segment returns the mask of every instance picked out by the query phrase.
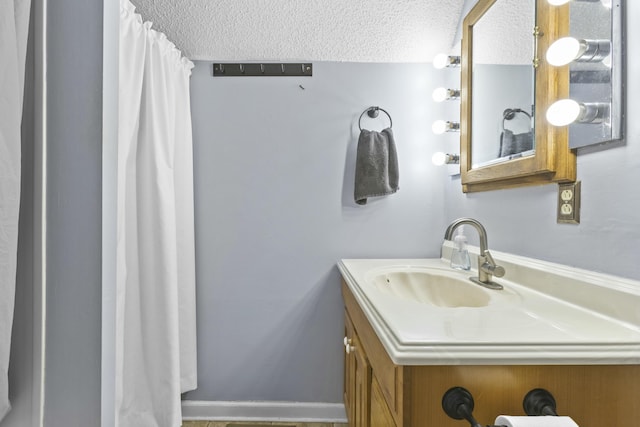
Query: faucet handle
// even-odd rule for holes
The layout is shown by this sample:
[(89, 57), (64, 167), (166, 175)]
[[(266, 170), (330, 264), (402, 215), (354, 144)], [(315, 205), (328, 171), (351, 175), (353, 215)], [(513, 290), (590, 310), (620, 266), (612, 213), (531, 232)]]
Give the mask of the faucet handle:
[(486, 250), (483, 255), (484, 255), (486, 261), (484, 265), (478, 267), (487, 272), (493, 276), (498, 277), (503, 277), (505, 273), (505, 269), (501, 266), (497, 265), (495, 261), (492, 256), (488, 250)]
[(503, 277), (505, 273), (505, 269), (501, 266), (497, 265), (491, 265), (489, 264), (482, 267), (485, 272), (486, 272), (493, 276), (498, 277)]

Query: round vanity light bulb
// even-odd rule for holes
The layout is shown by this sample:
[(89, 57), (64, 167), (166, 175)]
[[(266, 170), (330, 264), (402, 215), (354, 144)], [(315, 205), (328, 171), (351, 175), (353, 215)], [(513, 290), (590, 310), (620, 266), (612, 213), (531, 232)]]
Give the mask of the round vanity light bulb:
[(460, 162), (460, 156), (456, 154), (452, 154), (440, 152), (435, 152), (432, 157), (432, 163), (437, 166), (441, 166), (447, 164), (454, 165), (458, 165)]
[(433, 133), (439, 135), (445, 133), (447, 129), (447, 123), (443, 120), (438, 120), (433, 123), (432, 128)]
[(555, 126), (566, 126), (577, 120), (581, 112), (581, 108), (579, 103), (571, 99), (563, 99), (555, 102), (547, 109), (546, 116), (548, 122)]
[(606, 8), (611, 9), (612, 7), (612, 0), (601, 0), (601, 4)]
[(441, 166), (445, 164), (447, 156), (444, 152), (437, 152), (433, 154), (432, 159), (432, 163), (437, 166)]
[(563, 66), (568, 64), (581, 55), (581, 44), (578, 39), (571, 37), (564, 37), (557, 40), (550, 45), (546, 53), (546, 59), (549, 64), (553, 66)]
[(434, 90), (432, 94), (432, 97), (435, 102), (442, 102), (446, 100), (448, 96), (448, 92), (446, 88), (442, 87), (439, 87)]
[(446, 67), (448, 60), (448, 55), (444, 54), (445, 53), (440, 53), (435, 56), (433, 60), (433, 66), (437, 69), (442, 69)]

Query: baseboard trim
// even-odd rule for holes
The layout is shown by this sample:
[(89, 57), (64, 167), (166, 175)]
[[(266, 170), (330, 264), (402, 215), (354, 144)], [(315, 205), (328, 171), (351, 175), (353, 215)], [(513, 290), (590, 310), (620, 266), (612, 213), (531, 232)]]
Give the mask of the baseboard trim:
[(183, 420), (238, 421), (262, 421), (295, 422), (336, 423), (347, 423), (345, 404), (339, 403), (278, 402), (266, 401), (187, 401), (182, 401), (182, 410)]

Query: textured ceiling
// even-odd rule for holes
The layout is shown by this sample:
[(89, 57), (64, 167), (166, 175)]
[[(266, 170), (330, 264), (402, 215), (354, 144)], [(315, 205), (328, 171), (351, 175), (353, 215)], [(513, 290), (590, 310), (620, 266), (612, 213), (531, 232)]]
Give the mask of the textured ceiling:
[(535, 0), (499, 0), (491, 7), (473, 27), (473, 47), (474, 63), (491, 64), (504, 64), (531, 65), (534, 54), (534, 46), (533, 29), (535, 25)]
[(414, 62), (430, 62), (437, 53), (450, 51), (454, 45), (461, 14), (465, 0), (131, 0), (144, 20), (153, 22), (153, 28), (166, 34), (187, 57), (194, 60), (247, 61), (257, 60), (285, 61)]

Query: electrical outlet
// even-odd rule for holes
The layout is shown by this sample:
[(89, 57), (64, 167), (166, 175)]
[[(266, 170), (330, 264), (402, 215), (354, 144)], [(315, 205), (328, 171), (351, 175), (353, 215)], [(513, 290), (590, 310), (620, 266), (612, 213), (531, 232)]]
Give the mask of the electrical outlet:
[(578, 180), (578, 182), (566, 184), (559, 184), (558, 199), (557, 223), (571, 223), (576, 224), (580, 223), (580, 194), (581, 184)]

